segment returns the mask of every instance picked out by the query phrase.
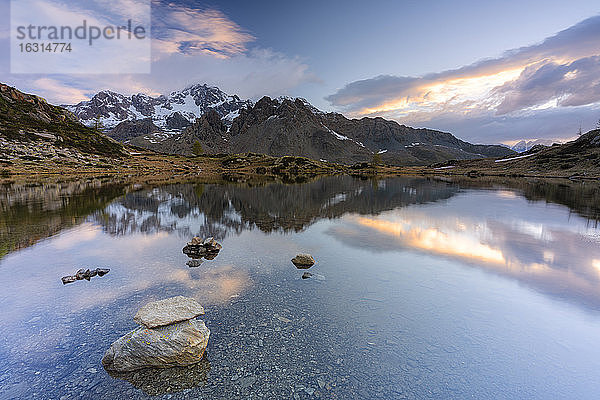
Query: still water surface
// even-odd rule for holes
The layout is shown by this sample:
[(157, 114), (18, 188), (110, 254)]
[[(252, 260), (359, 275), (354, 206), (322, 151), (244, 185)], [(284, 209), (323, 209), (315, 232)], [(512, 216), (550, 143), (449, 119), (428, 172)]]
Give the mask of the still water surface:
[[(600, 229), (598, 225), (600, 200), (597, 184), (559, 184), (519, 181), (489, 184), (410, 178), (364, 181), (343, 177), (332, 177), (302, 185), (271, 184), (264, 186), (181, 184), (152, 187), (91, 181), (58, 185), (9, 185), (0, 189), (0, 399), (143, 398), (361, 398), (594, 399), (600, 397)], [(191, 368), (147, 370), (113, 378), (105, 372), (99, 360), (113, 341), (136, 327), (131, 317), (146, 302), (177, 295), (191, 296), (204, 305), (211, 335), (205, 361)], [(214, 236), (224, 246), (218, 257), (190, 269), (181, 248), (193, 236)], [(82, 268), (110, 267), (108, 275), (63, 286), (60, 278)], [(289, 260), (299, 252), (310, 252), (318, 262), (309, 270), (314, 276), (306, 280)]]

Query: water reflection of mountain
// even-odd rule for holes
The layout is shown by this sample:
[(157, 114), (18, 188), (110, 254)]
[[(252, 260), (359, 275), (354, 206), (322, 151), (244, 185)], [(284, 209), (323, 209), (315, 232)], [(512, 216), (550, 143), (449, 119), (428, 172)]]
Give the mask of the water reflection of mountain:
[(446, 181), (404, 177), (381, 180), (359, 180), (344, 176), (326, 178), (301, 185), (287, 185), (274, 183), (260, 186), (244, 185), (176, 184), (128, 192), (129, 185), (102, 180), (90, 180), (53, 184), (13, 184), (0, 187), (0, 258), (12, 251), (30, 246), (38, 241), (89, 219), (101, 225), (111, 235), (124, 235), (136, 232), (149, 233), (161, 231), (176, 232), (183, 237), (197, 236), (214, 236), (221, 239), (228, 234), (236, 234), (246, 229), (257, 228), (265, 232), (279, 231), (288, 232), (300, 231), (321, 218), (336, 218), (348, 213), (370, 215), (412, 204), (426, 203), (450, 198), (462, 188), (513, 188), (531, 201), (543, 200), (564, 205), (596, 224), (600, 217), (600, 189), (597, 184), (591, 184), (507, 179), (499, 181), (463, 180)]
[(48, 184), (13, 184), (0, 187), (0, 258), (13, 251), (31, 246), (40, 240), (53, 235), (64, 229), (81, 223), (87, 215), (98, 209), (103, 208), (114, 199), (123, 193), (124, 185), (94, 179), (90, 180), (62, 183)]
[(426, 203), (450, 198), (459, 190), (457, 185), (423, 178), (400, 178), (377, 181), (358, 180), (345, 176), (323, 178), (324, 179), (301, 185), (269, 184), (263, 186), (209, 185), (180, 184), (163, 186), (158, 189), (144, 190), (129, 193), (102, 210), (93, 213), (93, 220), (103, 226), (109, 234), (118, 235), (141, 232), (175, 231), (186, 237), (190, 235), (224, 237), (230, 233), (239, 233), (243, 230), (257, 228), (265, 232), (294, 232), (301, 231), (321, 218), (337, 218), (347, 213), (374, 214), (412, 204)]

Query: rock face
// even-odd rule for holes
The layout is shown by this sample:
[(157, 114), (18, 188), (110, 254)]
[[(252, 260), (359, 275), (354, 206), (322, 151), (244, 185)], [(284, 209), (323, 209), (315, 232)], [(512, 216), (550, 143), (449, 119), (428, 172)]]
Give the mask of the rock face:
[(316, 263), (313, 257), (309, 254), (299, 254), (291, 260), (294, 265), (298, 268), (303, 269), (309, 268)]
[(195, 364), (201, 361), (208, 343), (210, 332), (203, 321), (194, 318), (205, 313), (203, 307), (193, 299), (178, 296), (171, 298), (149, 303), (140, 309), (134, 318), (141, 326), (118, 339), (109, 348), (102, 359), (102, 364), (107, 371), (126, 372), (146, 368), (167, 368), (177, 366), (186, 366)]
[(132, 371), (144, 368), (155, 367), (163, 368), (192, 365), (201, 361), (208, 343), (210, 332), (203, 321), (193, 320), (189, 320), (151, 329), (140, 327), (120, 338), (112, 344), (102, 359), (102, 363), (105, 369), (113, 371)]
[(149, 303), (139, 309), (134, 318), (135, 322), (148, 328), (154, 328), (192, 319), (204, 314), (204, 309), (196, 300), (180, 296), (170, 298)]
[(182, 250), (184, 254), (191, 258), (195, 259), (199, 259), (203, 257), (210, 260), (215, 258), (218, 254), (222, 247), (219, 243), (215, 241), (213, 237), (210, 237), (204, 240), (198, 237), (194, 237)]
[(108, 136), (120, 142), (125, 142), (138, 136), (159, 133), (163, 131), (155, 125), (149, 117), (145, 119), (123, 121), (113, 128), (107, 135)]

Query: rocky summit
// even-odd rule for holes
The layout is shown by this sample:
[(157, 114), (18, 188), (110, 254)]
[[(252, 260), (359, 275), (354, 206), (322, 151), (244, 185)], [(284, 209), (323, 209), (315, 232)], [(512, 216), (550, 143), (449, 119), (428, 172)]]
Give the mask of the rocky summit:
[(201, 361), (208, 343), (210, 332), (203, 321), (194, 318), (205, 313), (203, 307), (193, 299), (180, 296), (153, 302), (142, 307), (133, 319), (142, 325), (115, 341), (106, 352), (102, 360), (103, 367), (109, 371), (125, 372), (146, 368), (163, 368), (192, 365)]
[(204, 309), (196, 300), (180, 296), (174, 297), (149, 303), (139, 309), (134, 318), (135, 322), (148, 328), (153, 328), (191, 319), (204, 314)]
[(248, 100), (241, 100), (237, 95), (229, 95), (216, 87), (203, 84), (193, 84), (179, 91), (173, 91), (167, 96), (152, 97), (141, 93), (131, 96), (127, 96), (111, 91), (102, 91), (93, 96), (89, 101), (84, 101), (74, 105), (63, 106), (75, 114), (85, 125), (92, 126), (98, 121), (102, 123), (105, 128), (112, 129), (122, 122), (127, 121), (148, 119), (160, 129), (173, 130), (183, 129), (209, 110), (215, 110), (225, 120), (230, 121), (237, 116), (241, 108), (251, 106), (252, 102)]

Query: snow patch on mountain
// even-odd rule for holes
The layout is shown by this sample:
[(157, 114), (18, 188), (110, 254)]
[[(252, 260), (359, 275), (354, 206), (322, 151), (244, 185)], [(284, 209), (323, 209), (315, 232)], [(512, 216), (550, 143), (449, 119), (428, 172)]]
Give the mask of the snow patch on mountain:
[(238, 96), (225, 93), (218, 88), (206, 85), (194, 84), (180, 91), (175, 91), (166, 96), (153, 97), (143, 94), (127, 96), (110, 91), (101, 91), (88, 100), (75, 105), (69, 105), (63, 106), (75, 114), (85, 125), (92, 126), (101, 121), (105, 128), (111, 129), (123, 121), (150, 118), (155, 125), (162, 129), (167, 129), (167, 119), (178, 112), (191, 123), (200, 117), (210, 109), (214, 109), (224, 120), (225, 124), (230, 124), (233, 119), (239, 115), (240, 109), (250, 107), (254, 104), (249, 100), (241, 100)]

